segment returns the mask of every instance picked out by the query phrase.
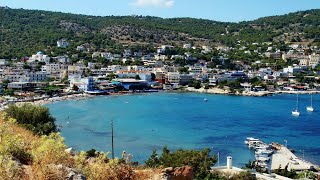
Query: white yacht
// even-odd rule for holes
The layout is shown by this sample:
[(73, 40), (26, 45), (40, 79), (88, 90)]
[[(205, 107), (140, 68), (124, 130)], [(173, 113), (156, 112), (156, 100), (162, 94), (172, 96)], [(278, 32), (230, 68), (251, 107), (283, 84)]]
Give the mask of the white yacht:
[(248, 145), (252, 144), (256, 144), (262, 142), (260, 140), (252, 137), (247, 137), (245, 142), (244, 140), (244, 143)]
[(298, 97), (298, 93), (297, 95), (296, 108), (293, 112), (292, 110), (292, 115), (295, 116), (299, 116), (300, 114), (300, 112), (298, 110), (298, 104), (299, 106)]
[(312, 100), (312, 93), (311, 96), (311, 105), (306, 108), (308, 110), (306, 111), (313, 112), (314, 110)]

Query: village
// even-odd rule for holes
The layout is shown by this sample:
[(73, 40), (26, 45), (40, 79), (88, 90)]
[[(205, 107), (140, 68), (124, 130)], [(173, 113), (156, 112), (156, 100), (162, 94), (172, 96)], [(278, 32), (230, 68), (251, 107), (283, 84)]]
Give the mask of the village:
[[(277, 44), (273, 43), (254, 43), (250, 44), (239, 41), (234, 47), (220, 46), (196, 46), (192, 44), (185, 44), (179, 47), (164, 44), (149, 51), (134, 51), (124, 46), (122, 53), (112, 53), (102, 49), (98, 49), (87, 43), (77, 46), (70, 51), (70, 44), (65, 38), (57, 41), (57, 49), (67, 52), (54, 57), (40, 51), (30, 56), (8, 59), (0, 59), (0, 77), (2, 84), (0, 91), (8, 100), (14, 96), (23, 99), (24, 97), (41, 95), (45, 94), (50, 96), (65, 93), (77, 93), (82, 92), (90, 94), (105, 94), (119, 92), (134, 92), (168, 90), (180, 90), (224, 94), (248, 95), (257, 96), (268, 95), (272, 93), (315, 93), (319, 92), (320, 86), (319, 73), (320, 51), (317, 46), (311, 46), (304, 43)], [(236, 54), (238, 59), (243, 57), (243, 60), (234, 60)]]

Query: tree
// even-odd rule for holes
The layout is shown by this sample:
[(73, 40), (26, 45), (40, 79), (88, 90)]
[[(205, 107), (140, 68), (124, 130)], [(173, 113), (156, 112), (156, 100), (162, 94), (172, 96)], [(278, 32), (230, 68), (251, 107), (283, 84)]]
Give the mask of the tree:
[(14, 104), (11, 104), (5, 111), (8, 117), (11, 117), (17, 120), (18, 124), (19, 124), (23, 126), (37, 134), (43, 135), (47, 135), (53, 132), (56, 132), (55, 118), (51, 116), (51, 115), (48, 108), (47, 107), (37, 106), (30, 104), (23, 104), (22, 106), (18, 106)]
[(152, 168), (158, 167), (160, 165), (160, 161), (158, 157), (157, 151), (154, 149), (152, 153), (147, 161), (145, 161), (146, 166)]
[(110, 81), (117, 77), (117, 75), (113, 73), (111, 73), (107, 75), (108, 80), (110, 80)]
[(2, 83), (3, 88), (6, 89), (7, 89), (7, 87), (10, 82), (9, 80), (3, 80)]
[(181, 73), (189, 74), (187, 73), (189, 73), (189, 69), (186, 67), (182, 67), (177, 70)]
[(156, 77), (157, 76), (153, 73), (151, 73), (151, 80), (154, 81), (155, 81)]
[(278, 169), (274, 170), (274, 174), (275, 172), (276, 174), (290, 178), (294, 178), (293, 179), (297, 177), (297, 174), (295, 170), (290, 170), (289, 172), (288, 168), (289, 164), (287, 164), (284, 169), (281, 169), (281, 164)]
[(79, 87), (75, 85), (73, 85), (72, 90), (75, 91), (79, 91)]
[(136, 75), (135, 78), (137, 80), (141, 80), (141, 79), (139, 75)]
[(4, 90), (4, 95), (13, 96), (14, 94), (14, 90), (9, 89), (5, 89), (7, 90)]
[(23, 69), (27, 69), (31, 70), (31, 66), (27, 64), (24, 64), (23, 67)]
[(164, 147), (161, 155), (158, 159), (155, 149), (149, 159), (146, 162), (155, 167), (160, 166), (168, 167), (172, 167), (191, 166), (195, 175), (195, 179), (205, 179), (210, 173), (210, 169), (214, 164), (216, 161), (216, 156), (210, 156), (210, 149), (208, 148), (201, 150), (187, 150), (179, 149), (173, 152), (172, 152), (166, 147)]

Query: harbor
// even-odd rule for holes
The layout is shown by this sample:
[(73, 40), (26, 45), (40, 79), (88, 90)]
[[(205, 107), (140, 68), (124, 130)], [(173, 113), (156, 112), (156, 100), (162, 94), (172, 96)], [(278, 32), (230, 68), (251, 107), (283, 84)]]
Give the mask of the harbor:
[[(277, 169), (283, 169), (287, 168), (290, 172), (291, 170), (300, 171), (308, 170), (312, 171), (319, 168), (319, 166), (311, 163), (307, 161), (302, 158), (296, 156), (291, 150), (287, 148), (287, 141), (286, 142), (286, 146), (273, 142), (270, 144), (265, 143), (259, 139), (251, 137), (248, 137), (245, 142), (250, 149), (254, 149), (255, 155), (254, 167), (257, 171), (264, 172), (268, 172), (273, 171)], [(303, 154), (304, 157), (304, 151)]]
[(258, 139), (252, 137), (248, 137), (245, 142), (245, 144), (247, 144), (249, 148), (254, 150), (255, 152), (255, 160), (253, 166), (260, 172), (268, 172), (270, 169), (270, 162), (271, 156), (274, 152), (272, 145), (269, 145)]
[(279, 146), (281, 147), (277, 150), (275, 152), (272, 156), (271, 170), (274, 170), (279, 168), (280, 166), (282, 170), (283, 169), (288, 165), (288, 170), (294, 170), (298, 171), (309, 170), (320, 168), (319, 167), (318, 165), (315, 165), (307, 161), (302, 158), (298, 157), (293, 153), (286, 147), (282, 145)]

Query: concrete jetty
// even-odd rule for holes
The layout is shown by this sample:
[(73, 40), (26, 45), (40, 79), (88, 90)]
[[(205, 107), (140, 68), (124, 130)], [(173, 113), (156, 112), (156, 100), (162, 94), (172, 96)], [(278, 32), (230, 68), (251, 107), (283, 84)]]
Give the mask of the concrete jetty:
[(315, 168), (319, 167), (315, 165), (300, 158), (299, 158), (295, 155), (287, 148), (285, 146), (281, 146), (281, 148), (276, 151), (275, 152), (272, 156), (271, 170), (273, 170), (278, 169), (281, 164), (281, 169), (284, 169), (287, 164), (288, 166), (288, 170), (292, 170), (290, 169), (297, 170), (308, 170), (313, 167)]

